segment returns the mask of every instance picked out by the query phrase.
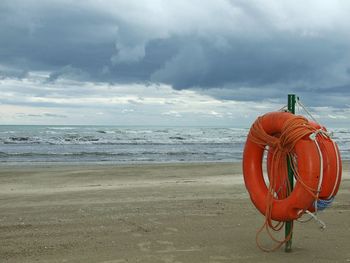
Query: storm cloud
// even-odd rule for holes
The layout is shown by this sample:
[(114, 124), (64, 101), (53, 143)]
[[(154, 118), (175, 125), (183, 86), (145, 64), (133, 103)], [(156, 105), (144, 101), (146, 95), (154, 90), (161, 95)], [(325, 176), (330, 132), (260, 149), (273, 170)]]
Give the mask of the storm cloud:
[(347, 108), (350, 91), (350, 24), (348, 20), (350, 5), (347, 1), (231, 1), (227, 0), (209, 1), (165, 1), (159, 0), (137, 1), (71, 1), (3, 0), (0, 4), (0, 79), (26, 79), (30, 72), (44, 72), (47, 76), (42, 83), (54, 83), (61, 79), (84, 82), (118, 84), (168, 85), (176, 90), (191, 90), (223, 100), (247, 101), (284, 100), (287, 93), (296, 92), (310, 106), (331, 106), (337, 108)]

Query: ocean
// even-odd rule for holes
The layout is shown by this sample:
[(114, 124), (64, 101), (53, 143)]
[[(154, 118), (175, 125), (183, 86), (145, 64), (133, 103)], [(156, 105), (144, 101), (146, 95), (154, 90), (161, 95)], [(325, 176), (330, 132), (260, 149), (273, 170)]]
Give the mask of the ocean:
[[(105, 126), (52, 126), (2, 125), (0, 129), (0, 163), (18, 163), (29, 164), (45, 162), (82, 163), (88, 163), (92, 162), (99, 163), (127, 164), (140, 163), (165, 163), (188, 162), (236, 162), (242, 160), (242, 154), (244, 145), (249, 129), (231, 128), (185, 127), (178, 128), (160, 127), (127, 127)], [(342, 158), (350, 160), (350, 129), (339, 129), (333, 129), (333, 137), (339, 146)]]

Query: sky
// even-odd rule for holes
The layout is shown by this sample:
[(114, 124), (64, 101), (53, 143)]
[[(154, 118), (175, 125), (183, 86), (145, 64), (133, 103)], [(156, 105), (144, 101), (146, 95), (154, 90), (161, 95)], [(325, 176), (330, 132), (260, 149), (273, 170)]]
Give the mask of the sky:
[(334, 127), (350, 127), (350, 2), (315, 0), (306, 1), (198, 0), (148, 0), (84, 1), (62, 0), (1, 0), (0, 5), (0, 124), (125, 125), (249, 127), (258, 116), (270, 111), (278, 110), (286, 104), (288, 93), (295, 93), (321, 123)]

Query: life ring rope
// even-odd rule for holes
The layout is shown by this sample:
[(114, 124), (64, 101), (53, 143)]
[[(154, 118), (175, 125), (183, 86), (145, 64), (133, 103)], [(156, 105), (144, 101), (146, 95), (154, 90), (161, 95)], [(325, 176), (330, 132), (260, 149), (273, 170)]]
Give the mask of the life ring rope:
[[(280, 137), (273, 136), (266, 133), (261, 123), (263, 117), (259, 117), (256, 122), (252, 126), (248, 138), (248, 139), (265, 149), (266, 145), (275, 149), (272, 158), (273, 168), (272, 166), (270, 180), (268, 187), (268, 193), (266, 200), (266, 204), (265, 219), (264, 223), (257, 232), (256, 241), (259, 248), (265, 251), (272, 251), (278, 249), (291, 238), (291, 234), (281, 240), (277, 239), (273, 234), (273, 232), (278, 232), (283, 228), (284, 222), (278, 222), (274, 224), (271, 216), (272, 214), (272, 204), (275, 197), (276, 181), (276, 175), (285, 174), (280, 171), (286, 169), (286, 160), (288, 157), (291, 162), (295, 177), (314, 198), (317, 198), (317, 193), (318, 189), (308, 186), (299, 175), (298, 169), (293, 157), (294, 149), (295, 145), (299, 140), (316, 132), (316, 129), (309, 124), (307, 119), (301, 116), (297, 116), (288, 120), (287, 120), (281, 132)], [(259, 237), (264, 228), (272, 240), (278, 244), (271, 248), (262, 247)], [(282, 194), (281, 198), (286, 198), (287, 194), (291, 192), (291, 187), (288, 178), (281, 179), (287, 184), (287, 191)]]

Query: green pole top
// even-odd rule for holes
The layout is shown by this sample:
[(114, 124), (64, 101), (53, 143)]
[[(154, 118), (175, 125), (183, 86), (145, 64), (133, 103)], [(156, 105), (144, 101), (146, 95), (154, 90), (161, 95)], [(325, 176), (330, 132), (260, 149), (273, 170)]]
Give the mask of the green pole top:
[(296, 96), (295, 94), (288, 94), (288, 111), (294, 114), (295, 114), (295, 110)]

